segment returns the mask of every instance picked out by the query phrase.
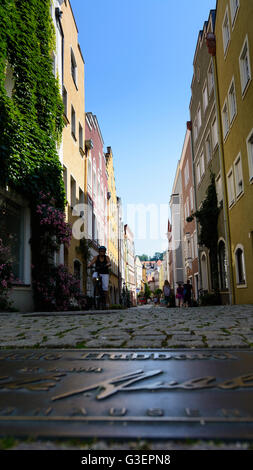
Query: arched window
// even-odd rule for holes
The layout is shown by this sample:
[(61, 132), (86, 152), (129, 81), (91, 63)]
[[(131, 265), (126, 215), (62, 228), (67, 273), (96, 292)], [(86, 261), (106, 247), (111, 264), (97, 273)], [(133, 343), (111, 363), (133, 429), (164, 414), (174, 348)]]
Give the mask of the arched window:
[(226, 253), (226, 249), (225, 244), (223, 240), (220, 240), (218, 247), (219, 268), (220, 286), (221, 289), (225, 289), (228, 288), (227, 275), (227, 268)]
[(244, 255), (244, 251), (242, 246), (240, 245), (236, 248), (235, 253), (235, 261), (236, 273), (236, 277), (237, 285), (242, 285), (246, 284), (245, 262)]

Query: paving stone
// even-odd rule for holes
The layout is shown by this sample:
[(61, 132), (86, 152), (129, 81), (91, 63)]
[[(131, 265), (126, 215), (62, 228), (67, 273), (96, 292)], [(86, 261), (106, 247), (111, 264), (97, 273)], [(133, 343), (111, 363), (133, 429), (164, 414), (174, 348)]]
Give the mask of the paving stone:
[(163, 340), (164, 342), (166, 338), (165, 336), (161, 337), (156, 336), (152, 338), (151, 337), (147, 338), (140, 336), (136, 336), (128, 341), (127, 342), (125, 347), (134, 348), (158, 348), (162, 347)]
[(105, 340), (99, 339), (95, 339), (85, 342), (85, 347), (88, 348), (114, 348), (121, 347), (125, 341), (126, 340), (118, 339), (103, 339)]
[(190, 335), (175, 335), (173, 334), (172, 340), (174, 341), (187, 342), (198, 341), (202, 342), (202, 336)]
[(173, 347), (180, 348), (201, 348), (205, 347), (205, 346), (204, 342), (200, 340), (194, 341), (189, 341), (187, 342), (179, 340), (169, 339), (167, 342), (167, 347), (169, 348)]

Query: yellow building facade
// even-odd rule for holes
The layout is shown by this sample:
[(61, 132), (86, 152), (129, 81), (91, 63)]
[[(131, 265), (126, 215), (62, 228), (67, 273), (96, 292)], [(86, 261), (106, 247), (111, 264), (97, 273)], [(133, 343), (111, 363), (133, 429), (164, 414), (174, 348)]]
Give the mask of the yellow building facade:
[(117, 197), (115, 180), (113, 160), (113, 155), (111, 147), (107, 147), (107, 153), (105, 154), (106, 160), (106, 165), (108, 180), (107, 210), (107, 222), (108, 232), (107, 241), (108, 239), (107, 248), (107, 253), (110, 258), (111, 262), (111, 269), (109, 286), (110, 300), (111, 304), (118, 303), (119, 301), (119, 287), (118, 268), (119, 264), (118, 251), (118, 220)]
[(78, 250), (80, 242), (78, 235), (84, 228), (80, 226), (80, 209), (76, 205), (85, 203), (85, 128), (84, 87), (84, 61), (78, 39), (78, 30), (71, 6), (69, 0), (62, 2), (62, 13), (61, 22), (64, 34), (63, 65), (63, 95), (65, 127), (63, 131), (63, 137), (62, 141), (63, 149), (63, 173), (67, 202), (66, 214), (68, 222), (72, 224), (73, 229), (73, 235), (71, 243), (69, 247), (65, 248), (64, 257), (64, 262), (71, 272), (80, 277), (82, 291), (85, 287), (84, 277), (84, 261)]
[(236, 304), (246, 304), (253, 303), (253, 167), (253, 30), (252, 26), (253, 16), (253, 2), (246, 0), (218, 0), (217, 5), (215, 30), (216, 44), (216, 68), (218, 93), (217, 98), (219, 102), (221, 127), (220, 132), (220, 139), (222, 143), (228, 208), (228, 218), (231, 246), (233, 297)]

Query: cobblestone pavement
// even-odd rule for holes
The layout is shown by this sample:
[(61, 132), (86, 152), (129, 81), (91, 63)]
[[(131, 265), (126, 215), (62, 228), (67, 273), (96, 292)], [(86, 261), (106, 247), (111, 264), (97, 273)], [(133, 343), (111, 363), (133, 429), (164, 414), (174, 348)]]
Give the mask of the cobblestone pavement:
[[(124, 310), (118, 310), (103, 312), (68, 312), (46, 313), (0, 313), (0, 349), (17, 348), (129, 348), (137, 349), (142, 348), (244, 348), (248, 349), (253, 348), (253, 305), (242, 305), (240, 306), (224, 306), (168, 309), (163, 307), (145, 306)], [(14, 441), (10, 443), (0, 439), (0, 449), (8, 447), (15, 449), (38, 449), (49, 450), (53, 449), (114, 450), (119, 449), (168, 450), (179, 449), (204, 450), (211, 449), (220, 450), (253, 449), (253, 444), (249, 442), (238, 442), (232, 443), (199, 441), (195, 442), (147, 442), (143, 441), (129, 442), (110, 442), (99, 440), (92, 443), (78, 442), (47, 442), (43, 441), (29, 442)]]
[(29, 314), (13, 313), (0, 314), (0, 348), (22, 348), (26, 347), (35, 348), (182, 348), (253, 348), (253, 305), (244, 305), (242, 306), (221, 306), (197, 308), (181, 308), (169, 309), (162, 307), (145, 306), (124, 310), (119, 310), (103, 312), (82, 312), (34, 313)]

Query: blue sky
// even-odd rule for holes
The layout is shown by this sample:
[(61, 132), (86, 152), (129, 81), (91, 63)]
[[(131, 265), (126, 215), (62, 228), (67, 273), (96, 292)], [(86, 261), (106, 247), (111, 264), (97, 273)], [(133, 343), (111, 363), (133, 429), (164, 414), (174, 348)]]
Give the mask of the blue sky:
[[(181, 154), (186, 128), (186, 122), (189, 118), (190, 87), (193, 73), (193, 59), (199, 30), (203, 28), (204, 21), (208, 19), (210, 9), (215, 8), (216, 0), (119, 0), (70, 0), (79, 30), (79, 41), (85, 61), (85, 109), (97, 115), (106, 147), (111, 146), (113, 151), (117, 193), (122, 199), (124, 211), (124, 219), (127, 224), (127, 204), (156, 204), (158, 208), (163, 204), (168, 204), (172, 188), (176, 167)], [(138, 254), (146, 253), (150, 255), (167, 247), (160, 239), (151, 240), (148, 232), (146, 240), (138, 240), (138, 232), (136, 236), (135, 246)], [(161, 232), (165, 231), (167, 222), (163, 216)]]

